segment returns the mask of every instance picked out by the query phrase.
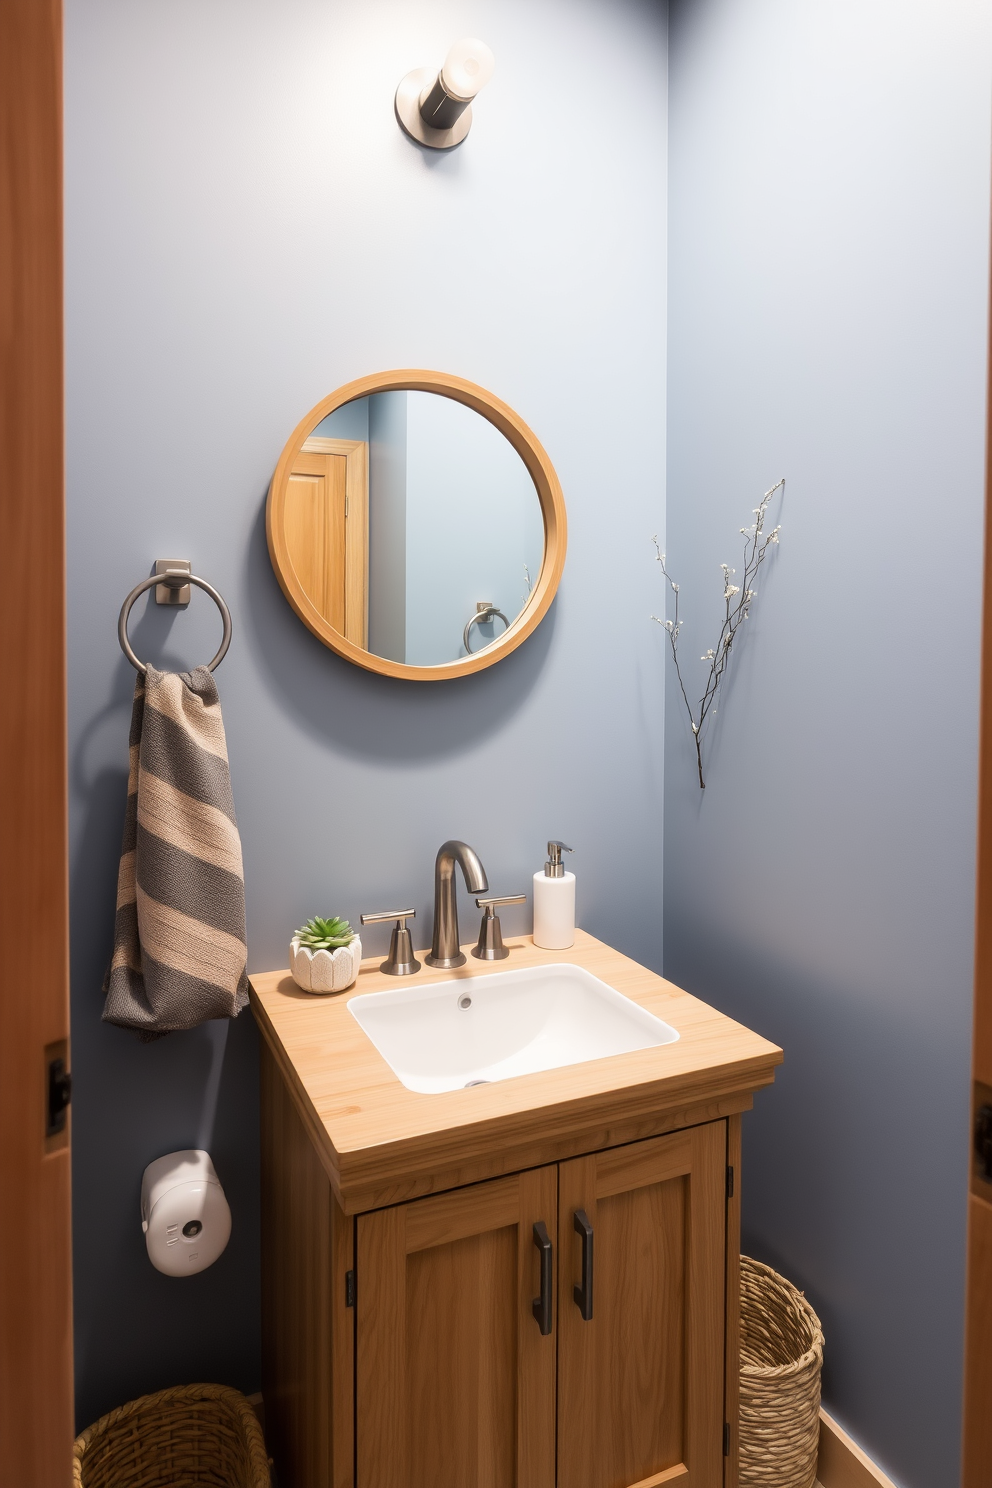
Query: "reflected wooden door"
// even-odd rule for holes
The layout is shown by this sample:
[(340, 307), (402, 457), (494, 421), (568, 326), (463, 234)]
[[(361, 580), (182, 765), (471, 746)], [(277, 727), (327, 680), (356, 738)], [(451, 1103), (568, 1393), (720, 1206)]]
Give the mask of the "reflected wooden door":
[(541, 1254), (534, 1239), (534, 1225), (543, 1223), (556, 1252), (557, 1168), (551, 1166), (358, 1217), (357, 1480), (368, 1488), (555, 1488), (555, 1335), (542, 1332), (532, 1307), (541, 1290)]
[(294, 463), (287, 490), (285, 529), (287, 551), (303, 590), (322, 618), (348, 639), (364, 648), (367, 644), (368, 504), (367, 447), (365, 442), (312, 437), (306, 441)]
[(719, 1488), (723, 1473), (724, 1265), (725, 1247), (726, 1129), (718, 1122), (576, 1159), (560, 1166), (558, 1327), (559, 1343), (558, 1488), (649, 1488), (669, 1482), (683, 1488)]

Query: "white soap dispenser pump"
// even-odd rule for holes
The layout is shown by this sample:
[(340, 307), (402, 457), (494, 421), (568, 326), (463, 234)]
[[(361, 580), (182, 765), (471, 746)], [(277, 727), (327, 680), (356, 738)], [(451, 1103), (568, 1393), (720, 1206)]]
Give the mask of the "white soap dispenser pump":
[(572, 852), (572, 848), (560, 841), (550, 840), (548, 844), (548, 857), (543, 870), (534, 875), (534, 942), (538, 947), (557, 950), (570, 948), (574, 943), (575, 917), (575, 874), (565, 871), (561, 856), (563, 851)]

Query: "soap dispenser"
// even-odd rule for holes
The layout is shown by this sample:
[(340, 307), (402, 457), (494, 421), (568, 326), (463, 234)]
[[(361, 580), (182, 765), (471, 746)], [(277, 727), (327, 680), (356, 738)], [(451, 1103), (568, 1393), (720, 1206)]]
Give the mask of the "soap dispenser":
[(548, 857), (543, 870), (534, 875), (534, 942), (538, 947), (557, 950), (570, 948), (574, 942), (575, 918), (575, 874), (565, 871), (561, 856), (563, 851), (572, 852), (572, 848), (557, 840), (550, 840), (548, 844)]

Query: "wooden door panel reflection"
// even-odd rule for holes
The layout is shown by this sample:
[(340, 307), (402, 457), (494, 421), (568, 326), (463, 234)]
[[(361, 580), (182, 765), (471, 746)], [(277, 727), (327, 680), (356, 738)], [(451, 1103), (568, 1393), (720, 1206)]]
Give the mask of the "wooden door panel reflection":
[(321, 615), (336, 628), (343, 631), (345, 620), (344, 508), (345, 502), (344, 459), (330, 457), (318, 460), (312, 457), (306, 462), (324, 465), (324, 470), (308, 472), (297, 468), (291, 476), (287, 496), (286, 519), (287, 542), (292, 562), (304, 590)]
[(368, 629), (368, 449), (364, 442), (310, 437), (296, 457), (287, 485), (285, 508), (285, 540), (287, 553), (302, 590), (322, 619), (356, 645), (367, 646)]

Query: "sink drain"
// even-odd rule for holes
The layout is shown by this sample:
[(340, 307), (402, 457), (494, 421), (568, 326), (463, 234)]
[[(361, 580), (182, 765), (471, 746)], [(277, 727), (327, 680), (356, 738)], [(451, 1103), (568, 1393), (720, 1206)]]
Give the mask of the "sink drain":
[(467, 1082), (463, 1088), (469, 1088), (477, 1086), (485, 1085), (492, 1082), (486, 1079), (474, 1079)]

